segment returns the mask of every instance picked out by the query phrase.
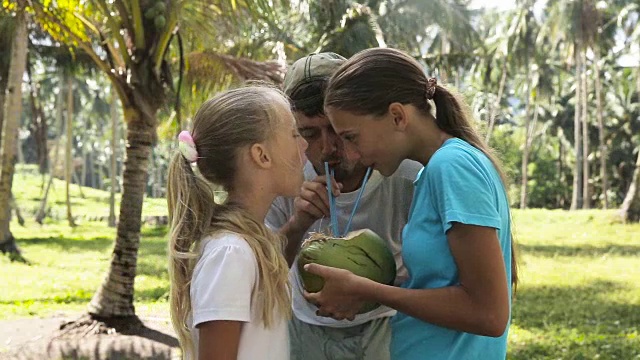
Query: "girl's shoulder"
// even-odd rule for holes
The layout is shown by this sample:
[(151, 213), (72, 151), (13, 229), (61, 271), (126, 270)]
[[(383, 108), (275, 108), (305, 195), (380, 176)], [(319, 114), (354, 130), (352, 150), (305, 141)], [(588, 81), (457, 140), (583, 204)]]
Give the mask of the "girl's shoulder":
[(254, 253), (242, 235), (228, 231), (221, 231), (206, 236), (202, 241), (197, 261), (194, 270), (194, 277), (203, 272), (210, 274), (219, 271), (228, 266), (238, 269), (242, 269), (251, 273), (251, 270), (257, 268), (257, 264)]
[(202, 255), (224, 248), (232, 248), (237, 251), (244, 252), (251, 254), (253, 253), (249, 245), (243, 236), (243, 235), (230, 231), (218, 231), (208, 235), (202, 240)]

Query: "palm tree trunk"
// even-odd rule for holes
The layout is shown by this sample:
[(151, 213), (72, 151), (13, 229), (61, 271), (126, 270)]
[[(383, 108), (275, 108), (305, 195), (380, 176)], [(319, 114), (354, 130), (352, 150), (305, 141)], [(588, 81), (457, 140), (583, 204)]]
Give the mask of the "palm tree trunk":
[[(557, 172), (557, 176), (556, 180), (558, 184), (563, 184), (564, 180), (563, 176), (564, 172), (563, 158), (564, 154), (564, 145), (562, 137), (563, 135), (563, 131), (561, 127), (558, 127), (557, 132), (557, 137), (559, 145), (558, 157)], [(558, 194), (558, 197), (556, 203), (556, 207), (560, 208), (564, 208), (565, 196), (564, 191), (562, 194)]]
[(72, 148), (73, 124), (73, 78), (71, 75), (67, 75), (67, 106), (66, 129), (65, 167), (66, 198), (67, 218), (70, 227), (75, 227), (76, 225), (73, 218), (70, 197), (70, 183), (71, 183), (73, 167), (72, 162), (72, 156), (71, 152)]
[(5, 99), (5, 93), (7, 85), (6, 79), (0, 79), (0, 149), (2, 145), (2, 134), (4, 121)]
[(15, 167), (15, 160), (20, 117), (22, 110), (22, 78), (26, 68), (27, 43), (28, 39), (26, 20), (24, 9), (24, 1), (19, 1), (17, 13), (15, 17), (15, 32), (11, 50), (11, 56), (5, 101), (2, 131), (3, 135), (0, 184), (0, 220), (0, 249), (3, 253), (7, 251), (14, 254), (20, 254), (10, 230), (10, 217), (11, 213), (10, 206), (12, 183)]
[(117, 103), (117, 97), (112, 93), (110, 110), (111, 117), (111, 146), (110, 169), (110, 192), (109, 209), (108, 227), (116, 227), (115, 202), (115, 196), (117, 177), (116, 173), (117, 169), (116, 156), (117, 158), (118, 134)]
[(56, 101), (56, 125), (58, 130), (58, 134), (55, 141), (53, 149), (54, 152), (53, 157), (53, 162), (48, 162), (49, 172), (50, 177), (45, 190), (43, 197), (42, 197), (39, 209), (36, 215), (35, 221), (41, 224), (46, 216), (46, 207), (48, 200), (48, 195), (54, 179), (59, 160), (59, 150), (60, 142), (63, 136), (64, 127), (63, 112), (64, 104), (63, 81), (62, 83), (63, 77), (61, 72), (60, 75), (59, 90)]
[[(636, 147), (637, 157), (632, 179), (631, 183), (621, 207), (621, 213), (623, 220), (631, 222), (640, 222), (640, 146)], [(637, 70), (637, 94), (640, 99), (640, 61)]]
[[(85, 148), (85, 141), (82, 141), (81, 153), (81, 157), (83, 162), (81, 171), (80, 180), (78, 181), (78, 185), (85, 186), (87, 185), (86, 179), (87, 177), (87, 167), (88, 153)], [(91, 170), (88, 171), (91, 172)]]
[(41, 104), (37, 101), (40, 99), (39, 88), (34, 82), (31, 73), (31, 63), (28, 59), (27, 71), (30, 90), (29, 94), (31, 109), (32, 121), (31, 130), (35, 140), (36, 151), (39, 167), (39, 173), (43, 175), (43, 182), (48, 169), (47, 130), (47, 123)]
[(507, 74), (507, 61), (505, 58), (502, 68), (502, 74), (496, 99), (490, 111), (489, 122), (488, 129), (486, 135), (485, 141), (488, 145), (492, 134), (495, 123), (495, 119), (497, 115), (498, 110), (500, 107), (501, 100), (505, 86), (506, 82)]
[(89, 305), (89, 313), (93, 318), (106, 319), (126, 319), (127, 324), (139, 322), (136, 317), (133, 302), (138, 250), (140, 241), (141, 217), (151, 151), (155, 141), (155, 119), (148, 119), (143, 117), (143, 113), (136, 108), (124, 108), (125, 121), (128, 123), (126, 157), (123, 176), (123, 192), (117, 229), (117, 236), (108, 274), (98, 291), (94, 295)]
[(441, 52), (442, 62), (440, 74), (441, 81), (446, 84), (448, 81), (448, 77), (449, 73), (448, 69), (449, 65), (448, 61), (449, 47), (449, 42), (447, 32), (443, 30), (441, 32)]
[[(531, 127), (530, 120), (531, 113), (530, 109), (531, 87), (531, 83), (529, 80), (527, 83), (526, 97), (525, 124), (524, 126), (525, 130), (525, 139), (522, 158), (521, 178), (520, 209), (527, 209), (527, 194), (528, 172), (528, 168), (529, 146), (531, 134), (530, 127)], [(527, 79), (530, 79), (529, 63), (527, 55), (526, 67), (527, 65), (526, 74)]]
[(19, 207), (13, 195), (11, 195), (10, 202), (10, 207), (15, 213), (19, 225), (24, 226), (25, 222), (25, 221), (22, 215)]
[[(62, 136), (60, 133), (55, 142), (54, 147), (54, 155), (53, 164), (49, 163), (49, 180), (46, 187), (43, 197), (42, 197), (39, 209), (36, 215), (35, 221), (42, 225), (44, 219), (46, 215), (46, 206), (48, 199), (49, 192), (54, 178), (54, 170), (58, 163), (59, 151), (58, 152), (60, 139)], [(61, 129), (61, 127), (58, 128)]]
[(582, 130), (583, 150), (582, 154), (583, 166), (583, 209), (589, 209), (591, 200), (590, 189), (589, 148), (589, 118), (587, 102), (588, 96), (587, 71), (587, 66), (586, 47), (582, 53), (582, 72), (581, 77), (582, 89), (581, 93), (582, 109)]
[(621, 207), (621, 216), (625, 222), (640, 222), (640, 145), (636, 149), (638, 154), (631, 183)]
[(574, 146), (575, 162), (573, 174), (573, 178), (572, 199), (570, 209), (575, 210), (582, 207), (582, 157), (581, 134), (581, 82), (580, 80), (581, 74), (580, 66), (581, 60), (579, 41), (575, 45), (575, 58), (576, 62), (575, 67), (575, 76), (576, 90), (575, 101), (574, 124)]
[(609, 206), (608, 195), (608, 186), (607, 163), (608, 151), (605, 142), (605, 131), (603, 117), (602, 95), (601, 84), (599, 49), (596, 48), (594, 52), (595, 56), (594, 60), (595, 86), (595, 91), (597, 111), (597, 116), (599, 135), (600, 161), (600, 172), (603, 201), (603, 208), (607, 210)]
[(527, 196), (528, 174), (528, 163), (530, 138), (532, 135), (531, 122), (531, 94), (530, 67), (530, 58), (529, 53), (530, 46), (529, 31), (527, 30), (525, 41), (525, 55), (526, 77), (527, 84), (526, 87), (526, 97), (525, 120), (525, 140), (523, 152), (522, 165), (521, 173), (522, 175), (521, 180), (520, 209), (526, 209), (528, 200)]

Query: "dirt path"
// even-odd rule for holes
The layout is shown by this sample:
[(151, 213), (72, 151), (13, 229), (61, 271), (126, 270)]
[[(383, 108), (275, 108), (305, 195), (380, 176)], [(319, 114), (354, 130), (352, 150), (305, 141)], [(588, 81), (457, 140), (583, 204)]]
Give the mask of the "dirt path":
[(78, 318), (82, 314), (60, 314), (46, 318), (30, 318), (0, 321), (0, 360), (17, 359), (84, 359), (88, 360), (119, 359), (155, 359), (162, 360), (179, 358), (178, 342), (173, 332), (168, 318), (146, 316), (140, 316), (146, 327), (139, 335), (95, 335), (79, 338), (52, 339), (52, 335), (59, 327), (61, 323)]

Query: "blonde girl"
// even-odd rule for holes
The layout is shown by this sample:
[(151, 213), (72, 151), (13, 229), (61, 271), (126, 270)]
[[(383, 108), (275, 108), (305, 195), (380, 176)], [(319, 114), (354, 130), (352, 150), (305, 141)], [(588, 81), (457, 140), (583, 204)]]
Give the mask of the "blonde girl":
[[(287, 280), (288, 267), (283, 254), (283, 239), (264, 226), (264, 218), (275, 196), (296, 196), (303, 181), (303, 158), (306, 142), (299, 136), (286, 98), (277, 89), (253, 86), (223, 92), (204, 103), (194, 117), (192, 129), (179, 134), (179, 150), (171, 161), (168, 183), (168, 204), (170, 223), (170, 267), (171, 289), (170, 295), (171, 317), (186, 359), (288, 359), (287, 321), (290, 311), (290, 293)], [(216, 185), (226, 191), (226, 200), (217, 203), (213, 190)]]

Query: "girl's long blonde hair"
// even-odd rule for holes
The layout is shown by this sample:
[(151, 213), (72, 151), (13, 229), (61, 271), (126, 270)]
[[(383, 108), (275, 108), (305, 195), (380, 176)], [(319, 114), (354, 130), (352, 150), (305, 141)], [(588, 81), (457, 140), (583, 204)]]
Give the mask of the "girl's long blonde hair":
[(276, 104), (280, 100), (287, 104), (287, 100), (282, 93), (273, 88), (253, 86), (227, 91), (205, 102), (195, 115), (191, 132), (198, 153), (197, 170), (178, 152), (173, 156), (169, 169), (168, 180), (168, 204), (170, 228), (169, 257), (171, 319), (185, 356), (193, 359), (197, 344), (193, 343), (188, 323), (192, 312), (190, 294), (191, 279), (203, 238), (218, 231), (230, 231), (242, 235), (255, 254), (259, 271), (259, 276), (256, 299), (261, 302), (261, 315), (264, 325), (268, 327), (274, 324), (274, 316), (288, 316), (290, 312), (290, 293), (288, 281), (288, 268), (283, 252), (285, 238), (274, 233), (263, 224), (251, 219), (240, 206), (228, 202), (216, 203), (213, 186), (218, 185), (228, 192), (232, 192), (236, 173), (238, 149), (268, 140), (279, 120)]

